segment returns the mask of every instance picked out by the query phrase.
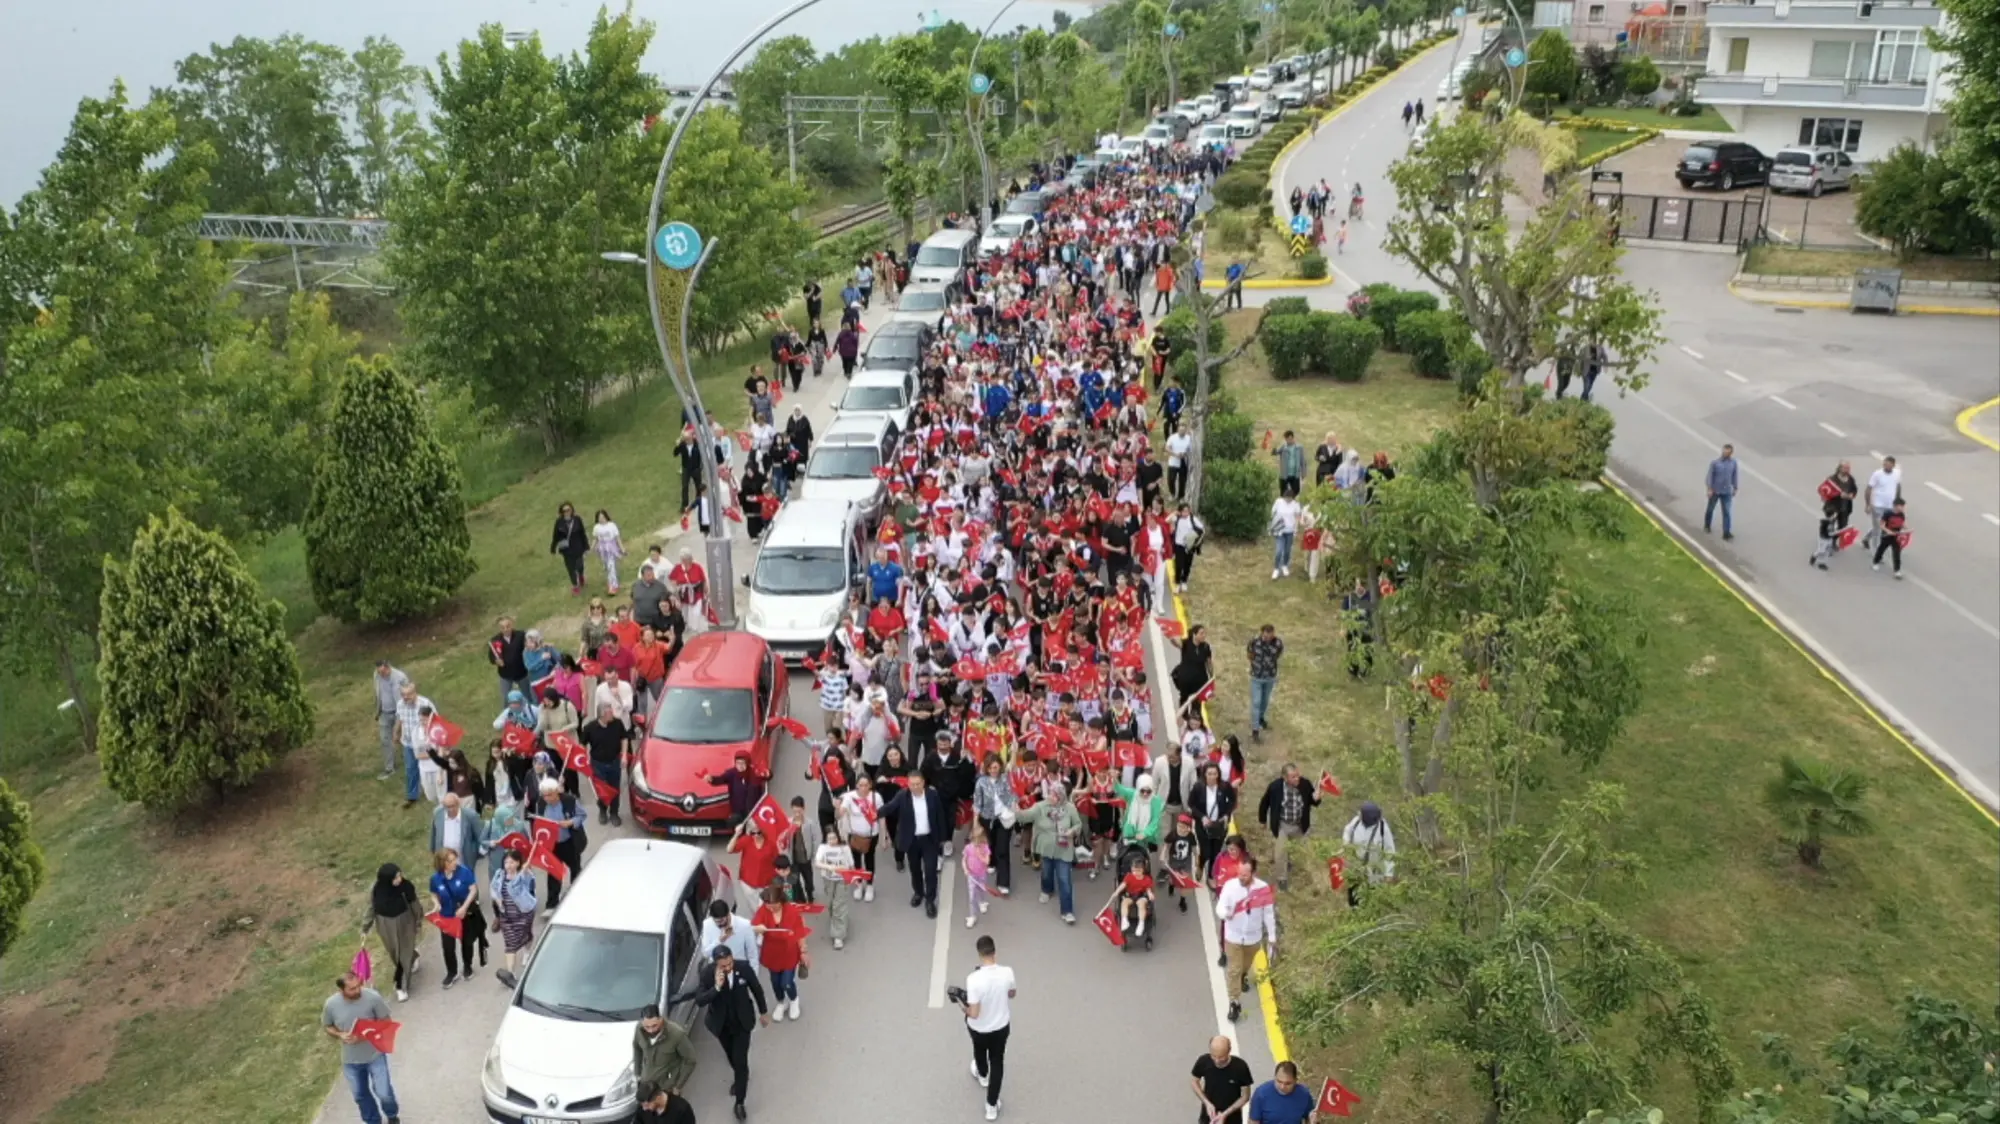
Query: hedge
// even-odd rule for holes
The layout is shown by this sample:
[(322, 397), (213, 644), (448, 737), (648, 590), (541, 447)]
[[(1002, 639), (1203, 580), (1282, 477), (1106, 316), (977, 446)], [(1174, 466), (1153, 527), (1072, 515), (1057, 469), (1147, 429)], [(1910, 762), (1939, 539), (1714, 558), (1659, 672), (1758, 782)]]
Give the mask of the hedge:
[(1310, 369), (1317, 368), (1319, 333), (1315, 314), (1267, 314), (1263, 320), (1259, 340), (1273, 379), (1287, 381), (1301, 377)]
[(1224, 539), (1252, 541), (1262, 536), (1268, 524), (1268, 514), (1278, 486), (1274, 469), (1262, 461), (1221, 461), (1209, 459), (1204, 466), (1200, 509), (1210, 532)]
[(29, 806), (0, 778), (0, 956), (23, 933), (28, 904), (46, 881), (47, 868), (44, 854), (33, 838)]
[(1534, 415), (1556, 421), (1574, 441), (1567, 456), (1556, 457), (1555, 467), (1564, 478), (1574, 480), (1595, 480), (1604, 472), (1615, 425), (1614, 419), (1608, 410), (1596, 404), (1569, 398), (1562, 399), (1544, 398), (1533, 409)]
[[(1357, 315), (1364, 315), (1381, 331), (1383, 343), (1393, 351), (1399, 347), (1394, 332), (1396, 323), (1408, 312), (1438, 309), (1438, 300), (1434, 294), (1413, 290), (1404, 290), (1386, 283), (1374, 283), (1363, 288), (1362, 293), (1366, 299)], [(1350, 302), (1351, 310), (1357, 302)]]
[(1264, 195), (1267, 185), (1253, 172), (1243, 169), (1240, 164), (1217, 180), (1213, 189), (1216, 200), (1222, 207), (1236, 209), (1253, 207)]
[(1302, 315), (1308, 314), (1312, 311), (1309, 300), (1303, 297), (1282, 297), (1269, 300), (1264, 306), (1263, 311), (1266, 318), (1277, 316)]
[(1314, 280), (1326, 278), (1329, 272), (1329, 264), (1323, 254), (1316, 252), (1310, 252), (1299, 259), (1298, 265), (1299, 275), (1306, 279)]
[[(1184, 304), (1179, 304), (1156, 324), (1155, 332), (1170, 338), (1175, 354), (1192, 354), (1194, 350), (1194, 313)], [(1226, 345), (1227, 331), (1220, 318), (1216, 317), (1210, 320), (1208, 347), (1211, 354), (1219, 352)]]
[(1382, 334), (1373, 323), (1324, 312), (1321, 333), (1321, 351), (1324, 369), (1339, 382), (1359, 382), (1364, 378), (1369, 364), (1382, 341)]
[(1232, 412), (1212, 412), (1208, 418), (1204, 434), (1203, 456), (1209, 466), (1219, 462), (1238, 462), (1248, 459), (1252, 444), (1251, 433), (1252, 421), (1248, 416)]
[(1399, 348), (1411, 357), (1414, 369), (1423, 377), (1438, 379), (1450, 378), (1453, 373), (1452, 352), (1461, 340), (1471, 340), (1471, 330), (1457, 313), (1440, 309), (1422, 309), (1403, 314), (1396, 322), (1396, 338)]

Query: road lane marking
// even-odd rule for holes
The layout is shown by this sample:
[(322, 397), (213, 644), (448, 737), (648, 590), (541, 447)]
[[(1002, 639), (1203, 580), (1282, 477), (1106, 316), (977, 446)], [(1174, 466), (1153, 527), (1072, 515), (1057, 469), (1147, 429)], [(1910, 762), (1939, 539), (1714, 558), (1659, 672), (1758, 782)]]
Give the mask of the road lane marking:
[(1879, 462), (1886, 459), (1885, 454), (1875, 450), (1870, 450), (1870, 457), (1874, 460)]
[(1702, 353), (1685, 345), (1679, 345), (1681, 350), (1696, 361), (1701, 361), (1705, 358)]
[(1736, 381), (1740, 383), (1747, 383), (1749, 380), (1744, 376), (1732, 370), (1725, 369), (1724, 374)]
[(1992, 513), (1985, 513), (1982, 518), (1996, 526), (2000, 526), (2000, 515), (1996, 515)]
[(934, 934), (928, 1002), (932, 1009), (942, 1008), (945, 1003), (944, 989), (947, 985), (949, 947), (952, 924), (956, 917), (953, 900), (955, 880), (949, 873), (953, 864), (940, 860), (938, 893), (939, 905)]
[(1962, 502), (1962, 497), (1946, 489), (1934, 482), (1929, 481), (1925, 481), (1926, 486), (1940, 495), (1953, 502)]
[(1798, 407), (1782, 397), (1775, 395), (1770, 395), (1770, 400), (1791, 411), (1796, 411)]
[(1834, 426), (1828, 423), (1820, 422), (1819, 426), (1834, 436), (1840, 438), (1845, 438), (1848, 436), (1845, 432)]

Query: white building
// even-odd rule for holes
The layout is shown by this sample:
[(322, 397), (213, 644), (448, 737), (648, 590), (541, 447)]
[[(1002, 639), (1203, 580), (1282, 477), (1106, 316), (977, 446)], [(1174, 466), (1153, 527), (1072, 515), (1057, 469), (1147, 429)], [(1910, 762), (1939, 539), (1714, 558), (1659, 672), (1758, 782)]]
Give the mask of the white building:
[(1937, 28), (1946, 16), (1932, 0), (1711, 0), (1705, 13), (1710, 37), (1706, 73), (1697, 84), (1697, 101), (1714, 106), (1737, 133), (1768, 154), (1789, 145), (1815, 144), (1839, 147), (1863, 163), (1880, 159), (1903, 141), (1930, 149), (1944, 130), (1950, 85), (1944, 64), (1927, 46), (1926, 29)]

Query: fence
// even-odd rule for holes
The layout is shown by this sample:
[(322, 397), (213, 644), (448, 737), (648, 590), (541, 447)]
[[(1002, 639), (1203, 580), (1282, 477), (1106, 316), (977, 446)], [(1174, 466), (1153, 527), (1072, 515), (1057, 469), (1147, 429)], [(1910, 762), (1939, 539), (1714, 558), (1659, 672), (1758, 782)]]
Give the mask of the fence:
[(1615, 238), (1702, 244), (1745, 246), (1755, 239), (1763, 209), (1763, 192), (1750, 193), (1740, 198), (1699, 198), (1626, 194), (1617, 192), (1593, 191), (1593, 201), (1611, 213)]
[(1815, 249), (1844, 249), (1873, 251), (1885, 248), (1862, 233), (1855, 224), (1856, 192), (1848, 190), (1815, 198), (1801, 194), (1770, 194), (1761, 219), (1761, 240), (1781, 245)]

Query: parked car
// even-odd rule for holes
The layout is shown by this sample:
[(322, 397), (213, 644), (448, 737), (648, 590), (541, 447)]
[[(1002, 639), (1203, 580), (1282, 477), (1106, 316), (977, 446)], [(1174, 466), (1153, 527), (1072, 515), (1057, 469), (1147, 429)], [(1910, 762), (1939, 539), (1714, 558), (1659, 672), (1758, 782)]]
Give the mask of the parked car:
[(1199, 99), (1184, 99), (1174, 104), (1171, 111), (1185, 117), (1195, 124), (1203, 123), (1211, 119), (1215, 114), (1211, 111), (1204, 109)]
[(1009, 252), (1016, 241), (1035, 231), (1038, 221), (1033, 215), (1003, 214), (989, 223), (981, 239), (980, 252), (982, 257)]
[(1267, 122), (1275, 122), (1282, 119), (1285, 108), (1278, 96), (1266, 95), (1258, 108), (1260, 120)]
[(1274, 91), (1275, 98), (1285, 110), (1296, 110), (1305, 106), (1312, 95), (1303, 83), (1291, 83)]
[(1154, 124), (1148, 126), (1140, 135), (1140, 139), (1148, 149), (1158, 149), (1170, 147), (1175, 141), (1174, 130), (1163, 124)]
[(1246, 105), (1233, 108), (1224, 120), (1231, 138), (1255, 138), (1259, 134), (1261, 123), (1261, 115), (1258, 108)]
[(1141, 135), (1130, 135), (1122, 138), (1118, 143), (1116, 150), (1122, 159), (1130, 161), (1141, 161), (1149, 145)]
[(1774, 156), (1767, 182), (1773, 191), (1800, 191), (1817, 198), (1825, 191), (1851, 187), (1859, 168), (1846, 153), (1834, 148), (1821, 146), (1783, 148)]
[(1261, 67), (1252, 71), (1248, 80), (1249, 88), (1256, 90), (1266, 90), (1272, 87), (1275, 81), (1273, 70), (1268, 67)]
[(1172, 141), (1177, 143), (1185, 140), (1195, 124), (1194, 119), (1177, 111), (1167, 111), (1155, 117), (1149, 127), (1148, 132), (1154, 127), (1166, 128), (1170, 133)]
[(876, 370), (862, 369), (850, 379), (836, 409), (836, 420), (855, 416), (880, 415), (890, 418), (899, 430), (907, 429), (910, 414), (917, 392), (917, 380), (914, 372), (909, 370)]
[(885, 414), (865, 413), (837, 417), (830, 427), (818, 437), (809, 458), (803, 481), (794, 493), (805, 499), (831, 499), (850, 503), (871, 525), (881, 510), (885, 495), (884, 482), (875, 475), (877, 469), (891, 464), (902, 433), (894, 420)]
[(1054, 193), (1039, 191), (1018, 193), (1006, 203), (1003, 213), (1009, 215), (1038, 216), (1047, 209)]
[(691, 637), (669, 670), (662, 695), (645, 729), (644, 743), (631, 768), (630, 809), (642, 827), (676, 836), (704, 837), (728, 830), (727, 789), (708, 779), (731, 769), (736, 754), (748, 754), (755, 770), (771, 776), (774, 741), (771, 719), (789, 716), (789, 698), (785, 673), (779, 657), (766, 640), (747, 631), (708, 631)]
[(1231, 136), (1230, 127), (1222, 121), (1203, 125), (1194, 141), (1204, 148), (1212, 146), (1228, 146)]
[(936, 285), (911, 286), (902, 291), (892, 317), (892, 322), (912, 322), (929, 325), (937, 324), (950, 302), (948, 291), (945, 287)]
[(871, 369), (912, 369), (919, 365), (935, 334), (934, 328), (930, 325), (905, 321), (888, 323), (869, 333), (872, 338), (863, 356), (862, 366)]
[[(819, 654), (835, 629), (853, 583), (863, 578), (871, 543), (859, 515), (844, 501), (798, 499), (783, 505), (763, 536), (749, 580), (750, 597), (745, 621), (749, 632), (764, 639), (783, 658), (798, 659)], [(879, 396), (894, 397), (894, 387), (882, 385), (882, 374), (870, 391)], [(846, 395), (852, 400), (868, 373), (857, 374)]]
[(1221, 96), (1210, 92), (1195, 99), (1195, 103), (1202, 111), (1202, 122), (1212, 122), (1221, 116), (1224, 107)]
[[(687, 1024), (700, 1013), (689, 1002), (670, 1007), (671, 996), (692, 992), (709, 965), (699, 954), (699, 927), (712, 899), (731, 901), (733, 883), (700, 848), (681, 843), (649, 839), (617, 839), (603, 842), (540, 927), (539, 937), (517, 982), (481, 1071), (485, 1119), (506, 1124), (558, 1119), (583, 1124), (625, 1124), (638, 1109), (630, 1043), (643, 1008), (657, 1003), (669, 1018)], [(749, 647), (762, 644), (746, 633), (710, 633), (696, 640), (732, 638)]]
[(1726, 191), (1744, 183), (1766, 182), (1773, 161), (1752, 145), (1742, 142), (1729, 141), (1691, 145), (1683, 154), (1677, 166), (1676, 176), (1683, 189), (1708, 184)]

